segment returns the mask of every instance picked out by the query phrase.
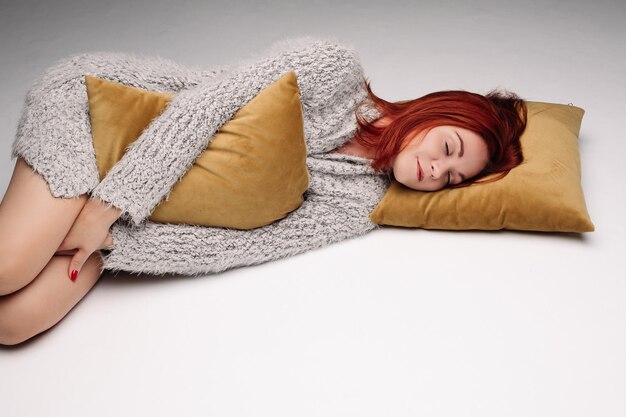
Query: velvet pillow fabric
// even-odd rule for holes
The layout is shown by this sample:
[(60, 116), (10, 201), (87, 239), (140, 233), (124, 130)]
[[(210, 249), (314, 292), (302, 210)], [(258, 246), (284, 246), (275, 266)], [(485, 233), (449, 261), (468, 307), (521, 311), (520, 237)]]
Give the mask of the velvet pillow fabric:
[[(303, 194), (309, 186), (309, 175), (306, 163), (306, 151), (300, 95), (295, 72), (291, 71), (261, 91), (218, 130), (205, 150), (175, 185), (168, 197), (158, 205), (148, 219), (154, 222), (248, 229), (264, 226), (282, 218), (303, 204)], [(164, 110), (173, 96), (172, 94), (144, 90), (86, 75), (86, 82), (93, 143), (101, 181), (113, 165), (122, 158), (128, 148), (148, 125)]]
[(527, 127), (520, 139), (525, 161), (501, 180), (486, 184), (474, 184), (465, 188), (440, 190), (435, 192), (420, 192), (406, 187), (393, 179), (390, 187), (381, 201), (370, 214), (370, 218), (375, 224), (428, 229), (463, 230), (471, 229), (486, 230), (504, 229), (555, 232), (589, 232), (595, 229), (587, 210), (581, 183), (581, 172), (578, 137), (584, 110), (575, 106), (538, 102), (526, 102), (528, 111)]

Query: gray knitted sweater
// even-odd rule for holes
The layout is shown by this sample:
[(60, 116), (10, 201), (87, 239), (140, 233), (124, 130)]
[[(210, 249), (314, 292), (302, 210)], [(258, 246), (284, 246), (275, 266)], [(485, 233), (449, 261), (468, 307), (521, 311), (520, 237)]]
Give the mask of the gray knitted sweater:
[[(54, 197), (72, 198), (86, 193), (122, 210), (122, 216), (112, 225), (113, 249), (104, 253), (103, 270), (121, 270), (133, 273), (198, 275), (223, 271), (234, 267), (257, 264), (299, 253), (363, 234), (378, 227), (367, 217), (390, 186), (387, 177), (370, 166), (370, 159), (330, 152), (352, 138), (356, 129), (355, 106), (366, 99), (365, 119), (372, 120), (380, 115), (367, 98), (362, 67), (355, 49), (331, 39), (304, 36), (276, 41), (266, 50), (246, 58), (233, 65), (205, 69), (181, 65), (165, 58), (115, 52), (98, 52), (73, 55), (54, 64), (37, 79), (27, 93), (12, 149), (12, 159), (21, 156), (46, 180)], [(263, 89), (291, 70), (296, 72), (303, 107), (304, 127), (310, 183), (302, 205), (282, 219), (264, 227), (248, 230), (150, 222), (147, 218), (161, 201), (168, 198), (170, 192), (206, 147), (217, 130)], [(91, 134), (85, 79), (86, 74), (146, 90), (176, 93), (164, 111), (154, 119), (100, 183)]]

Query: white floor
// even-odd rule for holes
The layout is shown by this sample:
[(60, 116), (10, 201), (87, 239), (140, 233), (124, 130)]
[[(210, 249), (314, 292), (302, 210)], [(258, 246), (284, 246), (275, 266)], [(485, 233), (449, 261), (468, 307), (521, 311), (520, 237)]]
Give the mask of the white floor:
[(626, 4), (622, 1), (469, 2), (463, 1), (352, 1), (292, 0), (280, 2), (180, 1), (1, 1), (0, 8), (0, 194), (6, 190), (14, 164), (8, 156), (26, 91), (34, 78), (54, 61), (79, 51), (112, 50), (158, 54), (187, 64), (210, 65), (227, 63), (287, 35), (331, 35), (357, 46), (374, 91), (390, 100), (413, 98), (435, 90), (462, 89), (484, 93), (500, 85), (530, 100), (571, 103), (586, 110), (580, 137), (583, 188), (596, 232), (581, 235), (514, 232), (448, 232), (390, 228), (291, 258), (196, 279), (152, 279), (122, 274), (103, 276), (94, 289), (57, 326), (22, 345), (0, 349), (0, 415), (5, 416), (268, 416), (510, 416), (626, 416), (626, 278), (622, 240), (625, 230), (625, 179), (626, 49)]

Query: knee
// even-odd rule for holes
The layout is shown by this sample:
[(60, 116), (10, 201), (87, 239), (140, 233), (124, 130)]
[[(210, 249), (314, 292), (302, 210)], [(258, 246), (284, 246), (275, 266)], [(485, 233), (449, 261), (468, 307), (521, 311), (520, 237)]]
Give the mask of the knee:
[(25, 249), (20, 244), (6, 245), (0, 242), (0, 254), (3, 254), (0, 258), (0, 296), (8, 295), (19, 290), (29, 284), (38, 274), (33, 268), (35, 267), (29, 259)]
[(13, 264), (7, 262), (13, 258), (7, 256), (0, 259), (0, 345), (14, 345), (23, 342), (28, 338), (25, 332), (25, 328), (16, 313), (15, 304), (15, 299), (10, 294), (18, 290), (18, 286), (14, 278), (15, 277)]
[(32, 330), (31, 321), (20, 316), (19, 312), (10, 301), (13, 300), (4, 299), (0, 297), (0, 345), (15, 345), (24, 342), (36, 334)]
[(19, 344), (29, 339), (29, 337), (26, 337), (20, 333), (17, 329), (10, 328), (0, 324), (0, 345), (10, 346)]
[[(3, 256), (0, 260), (0, 296), (4, 296), (12, 293), (23, 287), (20, 280), (20, 273), (18, 265), (19, 263), (14, 256)], [(2, 254), (5, 255), (6, 251)]]
[(26, 296), (20, 293), (0, 297), (0, 344), (7, 345), (15, 345), (23, 342), (44, 331), (50, 327), (50, 305), (46, 305), (46, 300), (42, 300), (40, 297)]

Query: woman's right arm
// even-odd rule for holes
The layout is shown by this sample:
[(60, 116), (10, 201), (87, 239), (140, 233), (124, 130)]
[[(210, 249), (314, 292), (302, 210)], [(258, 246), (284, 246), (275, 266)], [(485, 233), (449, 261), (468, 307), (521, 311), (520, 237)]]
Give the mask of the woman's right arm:
[[(291, 256), (362, 235), (380, 227), (369, 220), (368, 215), (375, 205), (377, 197), (369, 201), (370, 197), (356, 196), (352, 198), (341, 198), (314, 194), (309, 196), (299, 208), (283, 218), (269, 225), (249, 230), (147, 222), (140, 229), (128, 224), (117, 223), (112, 226), (112, 249), (106, 256), (105, 264), (108, 269), (128, 271), (133, 273), (202, 275), (221, 272), (232, 268), (259, 264)], [(379, 194), (384, 194), (384, 189), (380, 187)]]

